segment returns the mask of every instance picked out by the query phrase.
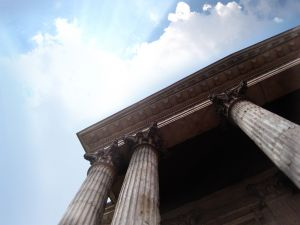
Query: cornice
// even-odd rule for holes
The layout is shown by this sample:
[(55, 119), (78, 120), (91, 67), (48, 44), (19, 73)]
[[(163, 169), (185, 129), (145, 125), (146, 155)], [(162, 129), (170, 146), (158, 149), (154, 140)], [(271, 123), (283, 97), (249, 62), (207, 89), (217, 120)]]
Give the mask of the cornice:
[(182, 112), (191, 110), (198, 105), (208, 100), (209, 93), (219, 93), (237, 84), (242, 80), (250, 81), (261, 75), (299, 58), (300, 52), (300, 26), (297, 27), (230, 55), (196, 72), (166, 88), (95, 124), (77, 133), (78, 136), (86, 152), (92, 152), (100, 148), (111, 144), (114, 140), (127, 135), (136, 133), (150, 126), (153, 121), (158, 121), (159, 128), (162, 121), (166, 121)]

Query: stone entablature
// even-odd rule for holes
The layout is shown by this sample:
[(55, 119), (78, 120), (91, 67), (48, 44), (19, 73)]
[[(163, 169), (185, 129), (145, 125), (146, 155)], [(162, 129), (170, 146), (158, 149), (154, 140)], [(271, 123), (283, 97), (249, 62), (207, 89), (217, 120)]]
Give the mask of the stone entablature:
[[(137, 103), (80, 132), (77, 134), (86, 152), (93, 152), (100, 148), (111, 144), (114, 140), (123, 136), (136, 133), (148, 127), (153, 121), (157, 121), (159, 128), (162, 121), (175, 116), (179, 113), (192, 108), (199, 103), (207, 101), (209, 93), (220, 92), (233, 86), (243, 80), (247, 81), (252, 80), (269, 71), (273, 70), (290, 62), (299, 59), (300, 49), (300, 26), (233, 54), (189, 76)], [(206, 104), (205, 107), (211, 104)]]
[[(78, 133), (79, 138), (86, 151), (85, 158), (92, 163), (85, 180), (67, 209), (60, 223), (62, 225), (80, 224), (93, 225), (100, 224), (104, 213), (109, 193), (113, 193), (112, 203), (116, 203), (111, 224), (122, 225), (142, 224), (189, 225), (203, 224), (210, 225), (263, 225), (279, 224), (296, 225), (299, 221), (300, 201), (298, 192), (297, 201), (291, 197), (292, 191), (286, 185), (298, 191), (287, 178), (283, 186), (278, 178), (269, 173), (261, 178), (245, 182), (235, 187), (231, 187), (201, 199), (198, 203), (192, 203), (174, 211), (162, 212), (162, 221), (160, 211), (159, 174), (158, 170), (159, 153), (163, 150), (175, 145), (212, 128), (218, 124), (220, 118), (215, 109), (240, 128), (295, 185), (300, 188), (299, 158), (300, 134), (300, 126), (259, 106), (296, 90), (300, 91), (300, 26), (229, 56), (201, 70), (165, 89), (98, 123)], [(123, 173), (127, 173), (119, 189), (114, 192), (113, 186)], [(202, 153), (203, 146), (198, 143), (195, 149)], [(212, 186), (220, 187), (210, 179), (208, 181)], [(217, 169), (214, 180), (218, 180), (220, 176)], [(231, 156), (230, 162), (236, 161), (237, 157)], [(201, 170), (206, 171), (207, 163)], [(107, 221), (107, 212), (103, 221)], [(180, 172), (184, 172), (179, 164)], [(209, 145), (203, 145), (210, 150)], [(184, 148), (179, 148), (183, 154)], [(114, 196), (118, 196), (117, 203)]]

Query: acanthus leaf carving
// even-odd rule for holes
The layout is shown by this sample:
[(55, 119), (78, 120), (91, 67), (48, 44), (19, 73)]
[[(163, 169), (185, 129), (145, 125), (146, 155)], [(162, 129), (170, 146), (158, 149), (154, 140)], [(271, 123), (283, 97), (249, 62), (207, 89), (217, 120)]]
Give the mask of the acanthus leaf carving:
[(141, 131), (137, 133), (134, 135), (130, 135), (123, 138), (125, 143), (129, 149), (134, 149), (139, 145), (146, 144), (151, 145), (156, 149), (160, 149), (162, 146), (162, 140), (158, 130), (157, 123), (155, 122), (145, 131)]
[(84, 154), (84, 158), (89, 161), (92, 166), (96, 164), (99, 164), (104, 163), (117, 169), (118, 171), (120, 164), (121, 158), (121, 152), (119, 147), (118, 140), (115, 140), (109, 147), (100, 149), (95, 152), (91, 153), (86, 153)]
[(247, 82), (245, 81), (241, 81), (240, 84), (233, 88), (221, 93), (217, 94), (210, 94), (209, 99), (213, 102), (216, 107), (216, 109), (217, 113), (221, 114), (227, 117), (229, 117), (229, 113), (230, 109), (235, 102), (242, 99), (245, 99), (245, 96), (247, 88)]

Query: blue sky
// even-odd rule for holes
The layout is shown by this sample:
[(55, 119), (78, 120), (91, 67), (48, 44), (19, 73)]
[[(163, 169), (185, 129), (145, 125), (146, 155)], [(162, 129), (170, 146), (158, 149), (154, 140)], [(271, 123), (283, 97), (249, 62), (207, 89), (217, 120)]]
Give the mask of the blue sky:
[(58, 223), (67, 206), (85, 178), (89, 163), (83, 159), (83, 150), (75, 134), (82, 129), (167, 86), (195, 71), (233, 52), (298, 25), (300, 21), (300, 1), (261, 0), (220, 1), (188, 1), (182, 2), (170, 0), (156, 1), (131, 0), (125, 1), (93, 0), (77, 1), (0, 0), (0, 127), (0, 141), (1, 145), (0, 170), (1, 181), (0, 192), (0, 219), (2, 225), (47, 225)]

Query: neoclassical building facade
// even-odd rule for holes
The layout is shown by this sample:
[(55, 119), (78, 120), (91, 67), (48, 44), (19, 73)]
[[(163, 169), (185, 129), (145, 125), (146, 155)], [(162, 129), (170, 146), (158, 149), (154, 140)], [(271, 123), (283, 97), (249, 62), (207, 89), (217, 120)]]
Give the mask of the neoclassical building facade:
[(300, 225), (300, 49), (300, 26), (292, 29), (228, 56), (210, 65), (133, 105), (81, 131), (77, 135), (85, 151), (85, 157), (91, 164), (86, 177), (78, 192), (70, 204), (59, 224), (64, 225), (156, 225), (160, 224), (167, 225)]

